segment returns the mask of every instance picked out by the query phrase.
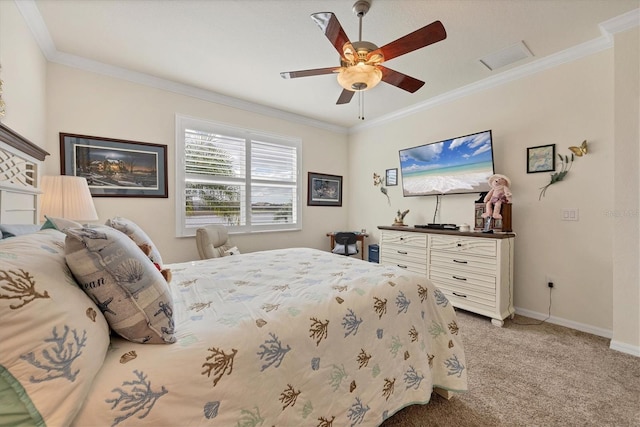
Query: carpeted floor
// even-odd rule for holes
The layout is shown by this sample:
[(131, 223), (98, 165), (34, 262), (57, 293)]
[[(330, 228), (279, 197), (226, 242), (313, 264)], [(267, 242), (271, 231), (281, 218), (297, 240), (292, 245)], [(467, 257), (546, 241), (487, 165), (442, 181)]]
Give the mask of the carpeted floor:
[(405, 408), (383, 423), (381, 427), (480, 426), (640, 426), (640, 358), (609, 349), (608, 339), (547, 323), (525, 326), (524, 323), (536, 324), (540, 321), (519, 316), (506, 321), (503, 328), (494, 327), (488, 318), (458, 310), (458, 320), (465, 348), (469, 381), (469, 392), (455, 395), (449, 402), (434, 393), (428, 405), (415, 405)]

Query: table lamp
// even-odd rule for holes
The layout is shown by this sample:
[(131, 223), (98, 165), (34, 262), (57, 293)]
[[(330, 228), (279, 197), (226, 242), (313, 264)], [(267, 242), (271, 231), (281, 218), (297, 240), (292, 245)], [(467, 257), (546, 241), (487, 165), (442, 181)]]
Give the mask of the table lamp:
[(40, 212), (41, 220), (45, 220), (44, 216), (63, 218), (76, 221), (97, 221), (98, 217), (86, 179), (82, 177), (63, 175), (57, 176), (43, 176), (41, 182), (41, 189), (43, 193)]

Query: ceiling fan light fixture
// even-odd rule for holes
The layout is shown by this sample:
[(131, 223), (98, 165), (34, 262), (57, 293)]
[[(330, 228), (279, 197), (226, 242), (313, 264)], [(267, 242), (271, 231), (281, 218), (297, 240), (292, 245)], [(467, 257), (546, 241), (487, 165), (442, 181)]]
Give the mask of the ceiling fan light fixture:
[(352, 91), (362, 91), (370, 89), (376, 86), (382, 80), (382, 73), (376, 66), (363, 63), (359, 63), (357, 64), (343, 68), (337, 76), (338, 83), (345, 89)]

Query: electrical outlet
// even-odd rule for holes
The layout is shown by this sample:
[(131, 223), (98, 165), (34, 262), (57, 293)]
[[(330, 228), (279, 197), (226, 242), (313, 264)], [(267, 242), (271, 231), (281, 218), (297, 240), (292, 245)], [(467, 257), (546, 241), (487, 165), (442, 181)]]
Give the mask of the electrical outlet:
[(548, 275), (546, 276), (545, 277), (545, 286), (551, 288), (555, 288), (557, 285), (556, 281), (552, 278), (553, 277)]

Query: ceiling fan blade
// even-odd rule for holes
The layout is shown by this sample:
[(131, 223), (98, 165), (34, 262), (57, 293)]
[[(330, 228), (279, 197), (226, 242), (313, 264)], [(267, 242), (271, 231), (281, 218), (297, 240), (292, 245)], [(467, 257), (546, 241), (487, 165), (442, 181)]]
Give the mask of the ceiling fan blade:
[(335, 103), (338, 105), (342, 104), (346, 104), (350, 102), (355, 93), (354, 91), (350, 91), (344, 88), (337, 102)]
[(341, 57), (349, 62), (353, 61), (355, 51), (343, 28), (334, 14), (330, 12), (322, 12), (312, 14), (311, 17), (324, 33)]
[(381, 51), (386, 61), (443, 40), (446, 38), (446, 31), (443, 25), (440, 21), (436, 21), (426, 26), (387, 44), (369, 53), (368, 57), (370, 57), (379, 51)]
[(413, 93), (420, 89), (425, 83), (425, 82), (396, 71), (390, 69), (380, 65), (378, 67), (382, 72), (382, 81), (392, 85), (409, 92)]
[(285, 72), (281, 72), (280, 74), (282, 78), (287, 79), (303, 77), (314, 76), (318, 75), (331, 74), (339, 71), (341, 67), (329, 67), (327, 68), (322, 68), (316, 69), (304, 70)]

